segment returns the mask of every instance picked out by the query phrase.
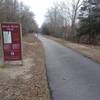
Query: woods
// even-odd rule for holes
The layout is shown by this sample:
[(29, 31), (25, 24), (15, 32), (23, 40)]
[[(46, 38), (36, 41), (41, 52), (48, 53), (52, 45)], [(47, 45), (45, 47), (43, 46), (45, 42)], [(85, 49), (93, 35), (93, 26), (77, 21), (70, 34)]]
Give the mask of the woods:
[[(49, 8), (46, 14), (44, 23), (43, 24), (41, 28), (42, 29), (42, 33), (58, 37), (61, 37), (65, 39), (66, 40), (68, 40), (76, 42), (94, 44), (100, 44), (100, 28), (99, 30), (100, 22), (100, 1), (98, 0), (73, 0), (69, 1), (65, 0), (63, 0), (59, 2), (58, 1), (54, 2), (53, 6)], [(31, 11), (30, 11), (29, 7), (28, 7), (21, 2), (18, 2), (18, 0), (0, 0), (0, 22), (17, 22), (22, 24), (23, 34), (30, 32), (37, 32), (38, 30), (38, 26), (35, 20), (34, 16), (35, 16), (33, 12)]]
[(38, 27), (34, 18), (34, 13), (30, 11), (29, 7), (28, 7), (21, 2), (18, 2), (18, 0), (0, 0), (0, 23), (5, 22), (14, 22), (21, 23), (22, 24), (23, 34), (30, 32), (34, 32), (37, 31)]
[[(65, 39), (72, 38), (75, 33), (75, 25), (77, 20), (78, 12), (79, 14), (79, 9), (81, 5), (82, 1), (81, 0), (75, 1), (77, 0), (70, 0), (72, 1), (67, 1), (55, 2), (53, 6), (49, 9), (48, 10), (46, 18), (46, 20), (43, 25), (44, 27), (45, 23), (47, 27), (48, 25), (48, 30), (52, 30), (55, 35), (56, 33), (56, 37), (59, 30), (60, 28), (60, 31), (64, 34), (59, 34), (62, 35), (63, 35), (63, 36)], [(53, 29), (51, 27), (52, 25)]]
[(83, 5), (80, 10), (80, 17), (79, 15), (80, 23), (79, 22), (80, 26), (78, 30), (79, 34), (78, 32), (78, 36), (82, 38), (83, 37), (85, 36), (86, 37), (85, 40), (87, 43), (92, 44), (98, 44), (98, 42), (100, 39), (100, 27), (99, 29), (100, 23), (100, 1), (98, 0), (93, 1), (89, 0), (84, 0)]
[(53, 6), (52, 7), (48, 9), (48, 11), (46, 15), (46, 19), (42, 27), (42, 31), (45, 35), (46, 34), (52, 35), (58, 37), (62, 37), (67, 40), (69, 40), (75, 42), (85, 43), (92, 44), (99, 44), (100, 36), (100, 27), (99, 29), (100, 23), (100, 1), (98, 0), (70, 0), (72, 1), (67, 1), (55, 2)]

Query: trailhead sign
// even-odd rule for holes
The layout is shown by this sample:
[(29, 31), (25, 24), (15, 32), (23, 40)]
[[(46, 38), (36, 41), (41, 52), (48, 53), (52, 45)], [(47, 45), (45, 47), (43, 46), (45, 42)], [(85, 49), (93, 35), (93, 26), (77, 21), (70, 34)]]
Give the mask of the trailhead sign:
[(21, 28), (20, 24), (14, 23), (2, 23), (1, 25), (2, 37), (3, 49), (4, 57), (4, 61), (13, 61), (22, 60), (22, 50), (21, 45), (22, 47), (21, 43), (22, 39), (21, 41)]

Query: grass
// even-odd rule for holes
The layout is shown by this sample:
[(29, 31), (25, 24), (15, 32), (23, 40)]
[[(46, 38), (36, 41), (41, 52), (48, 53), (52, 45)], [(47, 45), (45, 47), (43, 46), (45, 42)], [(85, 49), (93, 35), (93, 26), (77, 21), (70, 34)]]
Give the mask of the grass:
[(42, 44), (37, 38), (33, 36), (33, 37), (32, 39), (32, 35), (28, 35), (27, 37), (24, 37), (24, 43), (29, 47), (26, 47), (30, 49), (27, 51), (27, 50), (25, 51), (29, 53), (28, 54), (32, 55), (33, 53), (34, 57), (35, 66), (33, 69), (32, 67), (34, 79), (35, 80), (34, 84), (36, 84), (36, 88), (38, 88), (36, 90), (38, 91), (36, 91), (38, 95), (38, 98), (39, 99), (36, 99), (37, 97), (33, 97), (33, 100), (46, 100), (50, 100), (50, 96), (49, 93), (50, 95), (49, 91), (47, 79), (46, 72), (45, 64), (44, 51)]
[(6, 65), (4, 64), (0, 64), (0, 68), (4, 69), (5, 67), (6, 69)]
[(7, 64), (7, 68), (5, 65), (1, 65), (0, 72), (0, 92), (1, 90), (0, 96), (0, 100), (50, 100), (50, 97), (48, 85), (46, 73), (45, 63), (44, 56), (44, 51), (41, 43), (33, 34), (29, 34), (29, 35), (23, 37), (23, 58), (24, 64), (23, 66), (11, 65), (9, 63), (9, 67)]

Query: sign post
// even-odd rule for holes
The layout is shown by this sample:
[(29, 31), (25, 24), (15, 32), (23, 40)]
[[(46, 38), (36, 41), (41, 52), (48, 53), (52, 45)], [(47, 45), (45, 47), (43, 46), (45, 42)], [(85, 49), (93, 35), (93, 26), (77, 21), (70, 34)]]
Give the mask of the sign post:
[(22, 32), (21, 29), (21, 25), (16, 23), (3, 23), (1, 24), (2, 38), (3, 48), (4, 62), (9, 61), (22, 61), (22, 43), (21, 45), (22, 39), (22, 34), (21, 36)]

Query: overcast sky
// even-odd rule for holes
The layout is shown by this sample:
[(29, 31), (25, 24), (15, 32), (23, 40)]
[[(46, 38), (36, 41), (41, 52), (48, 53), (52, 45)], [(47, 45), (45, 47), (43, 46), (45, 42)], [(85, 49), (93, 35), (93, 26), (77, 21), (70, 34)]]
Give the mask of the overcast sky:
[[(26, 5), (30, 7), (31, 11), (33, 11), (35, 15), (36, 22), (37, 22), (39, 26), (41, 26), (45, 18), (45, 15), (49, 7), (50, 8), (52, 6), (55, 1), (58, 1), (56, 0), (18, 0), (21, 1)], [(57, 0), (60, 1), (62, 0)]]

